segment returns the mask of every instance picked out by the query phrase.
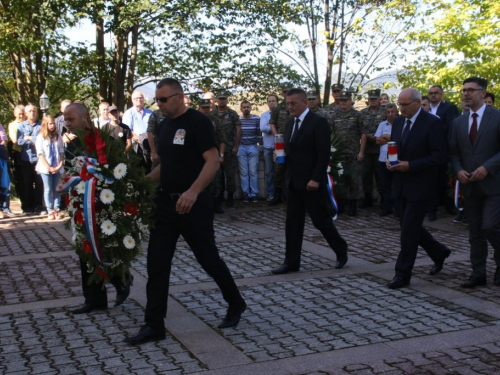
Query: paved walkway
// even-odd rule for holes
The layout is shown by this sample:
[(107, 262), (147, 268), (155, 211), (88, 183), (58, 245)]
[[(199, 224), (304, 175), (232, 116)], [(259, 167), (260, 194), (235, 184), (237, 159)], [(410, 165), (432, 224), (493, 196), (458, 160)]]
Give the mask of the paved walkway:
[(340, 217), (335, 223), (350, 245), (349, 262), (343, 270), (333, 269), (335, 257), (318, 231), (307, 220), (301, 272), (280, 276), (271, 276), (270, 270), (280, 265), (284, 256), (284, 207), (270, 208), (265, 203), (245, 204), (238, 202), (236, 208), (216, 217), (216, 234), (220, 251), (236, 279), (249, 307), (235, 329), (220, 330), (216, 328), (225, 313), (226, 307), (216, 286), (201, 269), (184, 242), (179, 242), (172, 271), (166, 340), (135, 347), (121, 343), (124, 338), (137, 332), (142, 323), (145, 303), (146, 260), (144, 255), (134, 265), (135, 282), (129, 299), (120, 307), (112, 307), (115, 292), (109, 287), (110, 309), (82, 316), (70, 314), (72, 308), (82, 303), (78, 260), (71, 247), (71, 234), (63, 228), (63, 221), (50, 222), (38, 217), (21, 216), (0, 220), (0, 374), (205, 374), (209, 375), (270, 374), (500, 374), (500, 288), (492, 285), (493, 261), (488, 259), (490, 278), (488, 286), (465, 291), (459, 286), (469, 275), (467, 229), (451, 224), (451, 217), (440, 214), (437, 222), (429, 223), (435, 237), (451, 248), (453, 252), (441, 273), (433, 277), (427, 274), (433, 263), (420, 251), (410, 288), (390, 290), (384, 286), (392, 276), (398, 249), (399, 228), (394, 217), (379, 218), (376, 211), (361, 210), (358, 218)]

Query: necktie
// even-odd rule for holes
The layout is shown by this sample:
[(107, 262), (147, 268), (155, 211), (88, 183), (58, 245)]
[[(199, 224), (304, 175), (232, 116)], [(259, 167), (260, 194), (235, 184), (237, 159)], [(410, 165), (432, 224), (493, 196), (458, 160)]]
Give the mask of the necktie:
[(291, 139), (291, 143), (292, 142), (295, 140), (296, 136), (296, 135), (298, 132), (298, 125), (300, 121), (300, 119), (298, 118), (296, 118)]
[(403, 132), (401, 140), (402, 145), (406, 144), (405, 143), (410, 130), (411, 124), (411, 120), (409, 119), (407, 119)]
[(472, 146), (473, 146), (476, 138), (478, 129), (477, 128), (477, 119), (478, 115), (477, 113), (473, 113), (472, 116), (473, 119), (469, 134), (469, 138)]

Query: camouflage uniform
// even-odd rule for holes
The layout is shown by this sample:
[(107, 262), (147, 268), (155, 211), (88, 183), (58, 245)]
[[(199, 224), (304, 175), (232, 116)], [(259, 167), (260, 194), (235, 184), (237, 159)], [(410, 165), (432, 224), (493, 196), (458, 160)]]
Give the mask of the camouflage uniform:
[[(285, 100), (274, 108), (271, 115), (270, 124), (274, 124), (276, 128), (278, 134), (285, 135), (285, 127), (287, 122), (291, 117), (289, 112)], [(285, 168), (284, 164), (278, 163), (274, 163), (274, 184), (275, 188), (284, 188), (285, 184)]]
[(165, 117), (161, 114), (160, 110), (156, 110), (154, 111), (153, 111), (151, 116), (149, 117), (148, 122), (147, 132), (151, 132), (153, 135), (155, 146), (155, 148), (158, 152), (158, 133), (159, 125), (164, 118)]
[(346, 112), (338, 110), (333, 121), (337, 136), (344, 147), (345, 151), (340, 157), (344, 160), (343, 167), (344, 173), (341, 175), (337, 190), (339, 198), (346, 198), (352, 200), (357, 199), (361, 173), (361, 164), (357, 160), (360, 148), (360, 140), (363, 130), (363, 125), (360, 113), (352, 108)]
[[(226, 136), (221, 123), (220, 119), (212, 115), (210, 117), (214, 126), (215, 133), (217, 140), (217, 146), (220, 147), (220, 143), (225, 143), (227, 148)], [(215, 198), (220, 194), (222, 185), (222, 171), (220, 168), (216, 173), (215, 177), (211, 183), (208, 188), (214, 198)]]
[[(367, 142), (365, 150), (365, 156), (363, 162), (363, 172), (362, 176), (363, 190), (364, 194), (371, 194), (373, 187), (373, 176), (375, 176), (377, 186), (377, 190), (381, 193), (380, 179), (378, 173), (378, 159), (380, 151), (380, 146), (376, 144), (376, 142), (367, 138)], [(363, 134), (374, 134), (376, 131), (380, 123), (386, 120), (385, 108), (379, 107), (376, 111), (372, 111), (369, 107), (360, 111), (363, 119), (364, 127)]]
[(226, 146), (224, 156), (224, 162), (223, 166), (226, 177), (227, 184), (226, 189), (229, 192), (234, 193), (236, 190), (236, 173), (238, 170), (238, 161), (236, 156), (232, 154), (232, 150), (235, 144), (236, 131), (237, 127), (241, 127), (239, 116), (235, 111), (229, 108), (224, 112), (219, 112), (218, 107), (217, 107), (211, 113), (212, 117), (220, 121), (221, 125), (226, 141)]

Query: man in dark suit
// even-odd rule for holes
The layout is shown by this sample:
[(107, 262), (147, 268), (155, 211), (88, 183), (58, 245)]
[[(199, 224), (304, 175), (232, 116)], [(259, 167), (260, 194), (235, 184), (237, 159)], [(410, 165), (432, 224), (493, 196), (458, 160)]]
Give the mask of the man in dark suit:
[(282, 266), (272, 271), (273, 274), (282, 274), (299, 271), (306, 209), (315, 227), (320, 230), (325, 239), (336, 254), (337, 258), (335, 267), (339, 269), (347, 263), (347, 244), (337, 231), (327, 210), (326, 200), (327, 168), (330, 157), (330, 128), (326, 119), (309, 110), (306, 93), (301, 89), (292, 89), (287, 92), (286, 101), (291, 118), (286, 124), (284, 139), (285, 143), (285, 160), (286, 168), (285, 185), (289, 193), (287, 204), (286, 229), (286, 253), (285, 260)]
[(394, 172), (393, 181), (393, 197), (398, 200), (398, 211), (401, 228), (401, 249), (395, 267), (395, 277), (386, 285), (393, 289), (403, 287), (409, 284), (419, 244), (435, 263), (429, 273), (433, 275), (441, 271), (445, 259), (450, 255), (450, 251), (442, 244), (435, 240), (432, 236), (423, 226), (423, 221), (426, 213), (436, 196), (435, 186), (437, 182), (439, 166), (446, 161), (447, 153), (447, 144), (442, 122), (439, 118), (424, 111), (421, 107), (421, 93), (414, 89), (408, 87), (399, 94), (398, 103), (402, 116), (397, 117), (394, 121), (390, 140), (397, 143), (399, 163), (393, 166), (387, 163), (388, 170)]
[(486, 106), (484, 102), (487, 86), (487, 80), (477, 77), (470, 77), (463, 82), (463, 96), (465, 103), (470, 109), (469, 113), (459, 117), (454, 121), (451, 151), (451, 161), (453, 169), (462, 186), (462, 191), (464, 196), (469, 228), (470, 257), (472, 268), (472, 274), (468, 281), (460, 286), (467, 288), (486, 285), (487, 240), (494, 249), (494, 258), (497, 266), (494, 278), (495, 285), (500, 285), (500, 117), (500, 111)]
[[(455, 104), (444, 101), (444, 95), (443, 88), (439, 85), (434, 85), (430, 87), (428, 94), (430, 103), (429, 112), (437, 116), (442, 120), (449, 144), (451, 141), (451, 131), (454, 119), (460, 114), (457, 107)], [(444, 205), (448, 214), (453, 215), (455, 214), (455, 208), (452, 200), (448, 193), (448, 163), (446, 162), (439, 168), (437, 188), (437, 200), (431, 206), (428, 217), (430, 221), (435, 221), (437, 217), (437, 208), (440, 203)]]

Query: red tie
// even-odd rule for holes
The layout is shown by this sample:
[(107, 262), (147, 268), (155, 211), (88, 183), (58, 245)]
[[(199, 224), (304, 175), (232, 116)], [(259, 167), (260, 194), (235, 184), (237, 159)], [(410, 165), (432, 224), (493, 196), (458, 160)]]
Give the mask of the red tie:
[(477, 128), (477, 119), (478, 115), (477, 113), (473, 113), (472, 116), (473, 119), (469, 134), (469, 138), (472, 146), (473, 146), (476, 138), (478, 129)]

